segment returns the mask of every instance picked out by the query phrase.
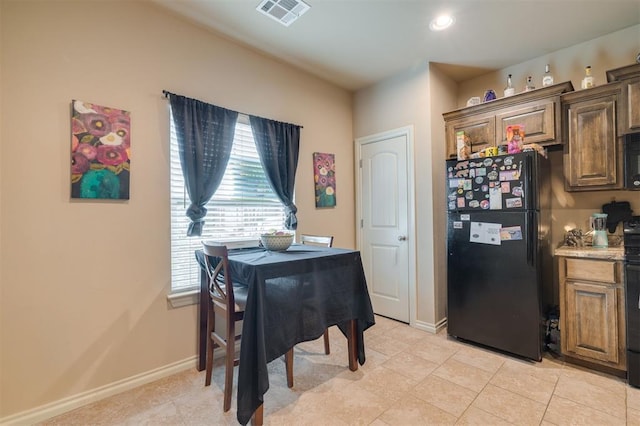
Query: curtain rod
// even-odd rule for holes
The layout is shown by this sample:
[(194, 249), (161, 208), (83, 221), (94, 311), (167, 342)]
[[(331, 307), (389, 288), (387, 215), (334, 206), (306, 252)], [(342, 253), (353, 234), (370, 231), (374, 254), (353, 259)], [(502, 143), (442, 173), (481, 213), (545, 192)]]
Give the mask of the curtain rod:
[[(250, 114), (238, 111), (235, 111), (241, 114), (248, 116), (251, 116), (272, 121), (280, 121), (271, 119), (258, 116), (254, 114)], [(162, 92), (165, 98), (168, 99), (170, 95), (177, 95), (166, 90), (163, 90)], [(289, 123), (283, 122), (281, 123), (287, 124), (291, 124), (300, 128), (305, 128), (301, 125), (300, 125)], [(182, 95), (178, 95), (176, 96), (180, 96)]]

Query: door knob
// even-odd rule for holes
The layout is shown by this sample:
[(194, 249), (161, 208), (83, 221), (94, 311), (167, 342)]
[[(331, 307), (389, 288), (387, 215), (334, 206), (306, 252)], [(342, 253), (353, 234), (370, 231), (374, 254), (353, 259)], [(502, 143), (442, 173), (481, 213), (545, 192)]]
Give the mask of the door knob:
[(398, 236), (398, 241), (406, 241), (407, 239), (407, 237), (405, 236)]

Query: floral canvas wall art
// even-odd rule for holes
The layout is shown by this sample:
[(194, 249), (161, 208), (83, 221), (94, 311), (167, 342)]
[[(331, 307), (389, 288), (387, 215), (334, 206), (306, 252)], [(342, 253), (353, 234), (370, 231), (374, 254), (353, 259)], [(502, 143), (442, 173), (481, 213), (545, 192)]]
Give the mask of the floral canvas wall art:
[(317, 208), (328, 207), (336, 207), (336, 189), (335, 166), (335, 158), (334, 154), (322, 153), (315, 152), (317, 153), (313, 153), (314, 172), (315, 190), (315, 203)]
[(71, 164), (71, 198), (96, 199), (129, 199), (130, 167), (130, 112), (76, 100), (72, 100), (72, 109), (71, 125), (72, 135)]

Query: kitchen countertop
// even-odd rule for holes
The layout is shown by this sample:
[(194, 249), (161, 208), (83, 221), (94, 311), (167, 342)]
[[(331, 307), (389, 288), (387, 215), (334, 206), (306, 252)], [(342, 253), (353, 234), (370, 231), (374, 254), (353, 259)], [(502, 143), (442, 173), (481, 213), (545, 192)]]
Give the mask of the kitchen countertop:
[(555, 249), (554, 254), (556, 256), (586, 258), (610, 260), (624, 260), (624, 246), (602, 248), (594, 248), (590, 246), (577, 247), (573, 246), (562, 246)]

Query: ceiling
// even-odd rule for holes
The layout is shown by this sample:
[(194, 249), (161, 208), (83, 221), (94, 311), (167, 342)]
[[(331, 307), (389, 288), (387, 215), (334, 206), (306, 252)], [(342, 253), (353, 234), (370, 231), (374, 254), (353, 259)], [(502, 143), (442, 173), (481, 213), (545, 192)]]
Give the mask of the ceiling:
[[(534, 58), (640, 23), (640, 0), (304, 0), (312, 7), (288, 28), (255, 10), (261, 0), (151, 0), (156, 3), (233, 40), (286, 62), (349, 90), (360, 89), (425, 61), (439, 63), (454, 80), (461, 81)], [(456, 20), (454, 26), (445, 31), (433, 32), (429, 30), (429, 21), (444, 11), (454, 13)]]

